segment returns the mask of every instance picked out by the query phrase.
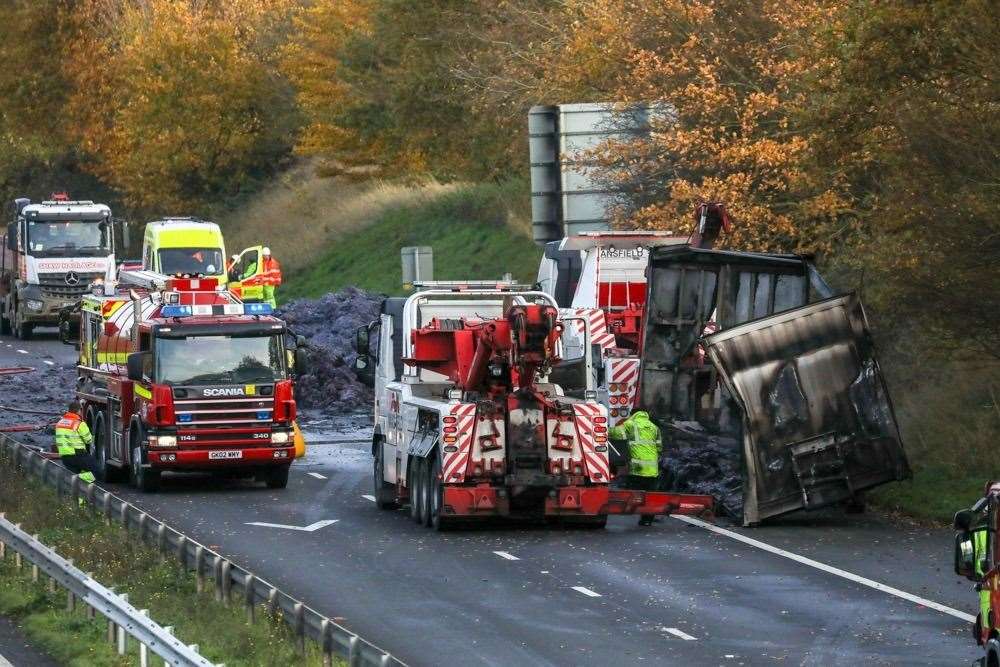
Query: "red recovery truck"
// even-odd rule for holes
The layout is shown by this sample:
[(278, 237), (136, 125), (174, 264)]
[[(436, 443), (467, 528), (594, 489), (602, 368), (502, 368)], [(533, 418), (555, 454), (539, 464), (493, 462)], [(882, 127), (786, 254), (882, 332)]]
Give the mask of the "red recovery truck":
[(709, 514), (713, 507), (713, 497), (615, 488), (608, 455), (608, 415), (592, 387), (580, 398), (566, 396), (561, 387), (548, 379), (551, 371), (560, 364), (562, 323), (554, 298), (544, 293), (509, 285), (435, 283), (405, 299), (387, 299), (380, 320), (358, 331), (356, 370), (375, 385), (375, 425), (373, 441), (375, 498), (379, 508), (389, 509), (408, 502), (415, 521), (439, 530), (460, 521), (503, 516), (557, 518), (572, 524), (603, 526), (609, 514)]
[[(285, 323), (274, 317), (268, 304), (243, 304), (214, 278), (172, 279), (149, 271), (122, 271), (117, 284), (96, 285), (81, 303), (77, 396), (83, 401), (86, 419), (94, 435), (94, 455), (99, 464), (96, 476), (104, 481), (126, 476), (142, 491), (156, 491), (163, 471), (198, 471), (258, 478), (272, 488), (285, 488), (294, 454), (292, 428), (297, 411), (288, 370), (290, 352), (284, 347)], [(306, 361), (297, 350), (295, 362), (301, 370)]]

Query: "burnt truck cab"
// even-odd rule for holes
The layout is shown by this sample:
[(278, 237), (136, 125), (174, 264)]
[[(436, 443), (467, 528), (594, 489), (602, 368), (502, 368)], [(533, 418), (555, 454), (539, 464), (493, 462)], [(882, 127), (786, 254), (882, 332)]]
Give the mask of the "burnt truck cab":
[[(156, 489), (162, 471), (211, 472), (257, 477), (273, 488), (284, 488), (294, 453), (293, 423), (296, 412), (284, 321), (271, 316), (268, 304), (242, 304), (213, 279), (167, 280), (166, 290), (139, 295), (135, 290), (85, 298), (82, 308), (79, 396), (86, 401), (86, 417), (92, 424), (99, 477), (112, 478), (127, 472), (132, 482), (144, 490)], [(210, 291), (183, 293), (184, 285), (211, 283)]]

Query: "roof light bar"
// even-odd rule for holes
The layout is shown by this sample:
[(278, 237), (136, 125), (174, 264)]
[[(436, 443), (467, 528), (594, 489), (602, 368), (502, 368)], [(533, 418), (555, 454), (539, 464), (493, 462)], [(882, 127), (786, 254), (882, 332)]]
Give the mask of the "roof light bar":
[(166, 318), (179, 318), (195, 316), (244, 315), (270, 315), (273, 311), (272, 307), (265, 303), (251, 303), (246, 304), (198, 305), (163, 305), (160, 310), (160, 316)]

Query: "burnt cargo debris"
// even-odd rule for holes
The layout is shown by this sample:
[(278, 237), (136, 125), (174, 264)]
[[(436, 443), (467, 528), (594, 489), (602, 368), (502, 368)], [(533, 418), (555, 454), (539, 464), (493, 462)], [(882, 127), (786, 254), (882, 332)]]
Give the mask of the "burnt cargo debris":
[(327, 294), (317, 299), (297, 299), (279, 309), (279, 316), (286, 321), (291, 331), (306, 338), (309, 346), (310, 369), (296, 378), (297, 400), (301, 407), (339, 411), (351, 411), (367, 409), (372, 399), (372, 391), (359, 381), (353, 369), (356, 352), (354, 348), (354, 331), (378, 318), (384, 296), (349, 287), (336, 292)]

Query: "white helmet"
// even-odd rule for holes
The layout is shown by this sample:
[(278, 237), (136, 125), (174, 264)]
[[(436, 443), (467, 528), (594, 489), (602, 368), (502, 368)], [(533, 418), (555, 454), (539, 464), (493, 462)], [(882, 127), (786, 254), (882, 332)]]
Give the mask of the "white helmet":
[(271, 255), (271, 251), (269, 247), (264, 247), (263, 246), (262, 253), (265, 257)]

